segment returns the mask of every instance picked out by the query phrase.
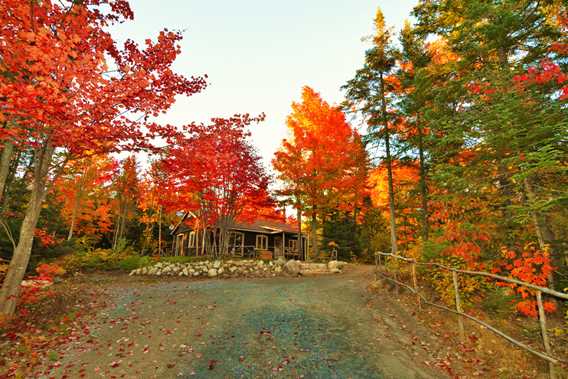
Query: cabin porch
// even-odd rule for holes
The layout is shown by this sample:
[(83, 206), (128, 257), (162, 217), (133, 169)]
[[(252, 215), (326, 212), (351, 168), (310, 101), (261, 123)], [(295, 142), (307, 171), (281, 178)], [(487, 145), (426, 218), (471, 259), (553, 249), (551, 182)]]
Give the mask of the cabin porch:
[[(304, 254), (300, 254), (300, 250), (298, 244), (298, 234), (284, 231), (275, 231), (268, 233), (246, 230), (231, 230), (229, 233), (229, 255), (233, 257), (238, 257), (269, 260), (279, 258), (305, 260)], [(173, 251), (175, 256), (206, 256), (204, 235), (203, 231), (195, 230), (179, 230), (174, 239)], [(303, 251), (308, 251), (308, 239), (302, 235)]]

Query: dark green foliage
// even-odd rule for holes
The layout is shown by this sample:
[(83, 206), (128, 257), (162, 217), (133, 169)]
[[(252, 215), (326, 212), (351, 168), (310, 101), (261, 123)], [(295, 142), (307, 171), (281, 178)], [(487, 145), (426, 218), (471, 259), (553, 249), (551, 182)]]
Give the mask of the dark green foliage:
[(344, 260), (351, 261), (355, 257), (360, 257), (362, 249), (359, 242), (357, 227), (353, 215), (350, 213), (343, 213), (337, 212), (332, 214), (330, 218), (326, 220), (323, 226), (323, 248), (329, 252), (336, 248), (339, 260)]
[(378, 251), (385, 252), (390, 252), (390, 242), (389, 231), (387, 221), (383, 216), (378, 208), (369, 208), (363, 217), (363, 221), (358, 230), (359, 231), (358, 236), (360, 245), (362, 249), (361, 254), (362, 261), (370, 262), (374, 262), (374, 253)]
[(504, 317), (514, 312), (515, 307), (515, 303), (516, 297), (509, 292), (511, 291), (507, 288), (499, 287), (489, 287), (485, 293), (481, 306), (484, 311), (493, 316)]
[(369, 263), (374, 261), (374, 253), (377, 251), (385, 252), (390, 251), (390, 240), (387, 222), (379, 210), (369, 205), (364, 215), (355, 222), (355, 218), (352, 213), (346, 213), (336, 212), (323, 224), (323, 245), (326, 251), (331, 252), (335, 248), (338, 253), (339, 260), (356, 260)]

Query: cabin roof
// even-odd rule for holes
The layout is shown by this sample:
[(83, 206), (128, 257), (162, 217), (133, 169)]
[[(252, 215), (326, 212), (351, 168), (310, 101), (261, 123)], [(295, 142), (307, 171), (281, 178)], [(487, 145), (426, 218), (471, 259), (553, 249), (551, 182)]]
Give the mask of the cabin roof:
[(260, 232), (272, 234), (280, 233), (284, 232), (289, 233), (297, 233), (298, 231), (297, 227), (291, 225), (281, 221), (273, 220), (258, 219), (252, 222), (237, 222), (230, 228), (236, 230), (242, 230)]
[[(288, 233), (297, 233), (298, 231), (297, 227), (278, 220), (257, 219), (251, 222), (235, 222), (229, 229), (235, 230), (248, 231), (271, 234)], [(191, 212), (186, 212), (176, 226), (172, 229), (171, 234), (175, 234), (185, 220), (189, 217), (197, 217)]]

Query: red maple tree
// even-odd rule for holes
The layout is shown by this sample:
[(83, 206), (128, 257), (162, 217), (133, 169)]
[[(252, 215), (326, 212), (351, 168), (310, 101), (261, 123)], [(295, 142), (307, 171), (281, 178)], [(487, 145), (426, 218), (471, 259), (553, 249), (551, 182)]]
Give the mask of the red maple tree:
[(249, 135), (247, 128), (251, 123), (263, 120), (264, 116), (252, 118), (247, 115), (237, 115), (227, 119), (219, 118), (212, 119), (212, 124), (199, 124), (193, 123), (185, 126), (183, 133), (178, 134), (162, 161), (161, 166), (166, 175), (164, 189), (173, 195), (163, 204), (171, 210), (194, 212), (197, 216), (194, 227), (201, 229), (207, 234), (213, 233), (213, 238), (203, 238), (214, 243), (205, 246), (209, 254), (222, 255), (228, 252), (228, 230), (235, 219), (246, 220), (254, 219), (270, 202), (267, 189), (269, 179), (260, 163), (260, 159), (247, 139)]
[[(180, 33), (166, 30), (160, 32), (156, 41), (147, 38), (142, 49), (135, 41), (127, 40), (122, 48), (117, 45), (107, 28), (113, 24), (134, 18), (127, 0), (93, 0), (62, 2), (5, 0), (0, 5), (0, 57), (0, 102), (0, 138), (8, 150), (14, 146), (33, 150), (34, 163), (32, 191), (19, 234), (19, 240), (0, 294), (0, 314), (13, 315), (20, 283), (27, 267), (31, 251), (34, 233), (49, 182), (55, 178), (65, 162), (89, 154), (152, 147), (152, 139), (157, 136), (172, 136), (175, 131), (152, 122), (147, 118), (165, 111), (174, 103), (176, 94), (192, 95), (205, 87), (205, 78), (187, 78), (173, 72), (171, 66), (180, 51), (179, 42), (182, 37)], [(3, 187), (5, 178), (0, 178)]]

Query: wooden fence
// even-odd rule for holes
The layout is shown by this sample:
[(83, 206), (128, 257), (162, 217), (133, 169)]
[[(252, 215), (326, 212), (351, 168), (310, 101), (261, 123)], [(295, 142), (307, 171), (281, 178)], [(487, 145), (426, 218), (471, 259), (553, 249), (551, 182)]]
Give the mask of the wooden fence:
[[(552, 354), (550, 343), (547, 332), (546, 319), (542, 298), (543, 293), (562, 300), (568, 300), (568, 294), (556, 291), (552, 289), (491, 273), (480, 271), (461, 270), (437, 263), (433, 263), (419, 262), (414, 259), (404, 257), (390, 253), (376, 252), (375, 256), (376, 274), (400, 286), (405, 288), (416, 295), (419, 307), (423, 303), (457, 315), (458, 327), (458, 333), (463, 342), (465, 338), (465, 333), (463, 319), (466, 318), (486, 328), (497, 335), (505, 339), (514, 345), (535, 355), (547, 361), (549, 366), (549, 375), (551, 379), (556, 379), (556, 366), (560, 363), (568, 363), (567, 359), (554, 357)], [(464, 312), (462, 308), (458, 276), (459, 274), (488, 277), (503, 282), (507, 282), (535, 290), (538, 308), (538, 316), (543, 343), (544, 352), (534, 349), (481, 320)], [(418, 265), (432, 267), (449, 272), (451, 272), (455, 295), (455, 310), (443, 305), (438, 304), (430, 301), (424, 296), (418, 292), (416, 268)], [(379, 264), (381, 264), (381, 256), (394, 258), (409, 263), (412, 282), (412, 286), (385, 275), (379, 271)]]

